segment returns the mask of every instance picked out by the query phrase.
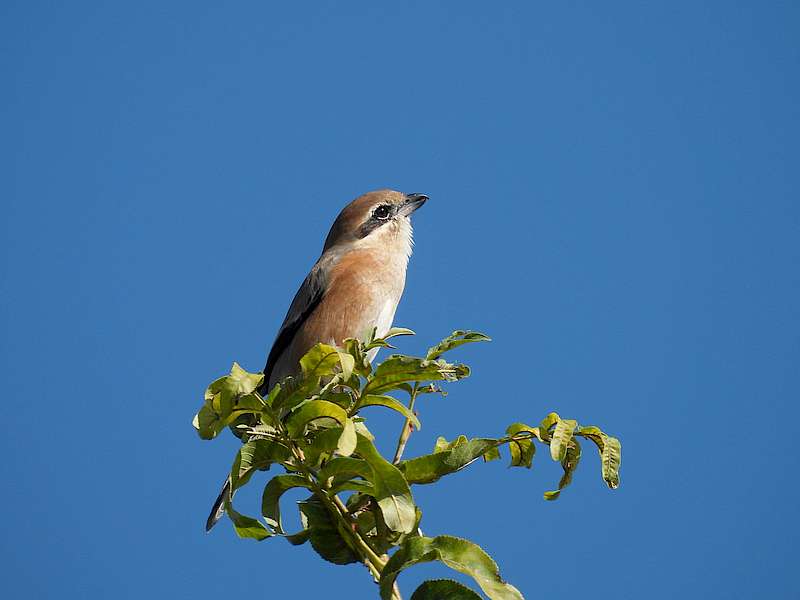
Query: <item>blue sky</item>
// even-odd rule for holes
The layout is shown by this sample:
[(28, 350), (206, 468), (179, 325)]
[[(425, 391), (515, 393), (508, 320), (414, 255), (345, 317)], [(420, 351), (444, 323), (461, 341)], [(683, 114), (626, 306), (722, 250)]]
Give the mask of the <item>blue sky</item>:
[[(415, 354), (456, 328), (477, 328), (495, 339), (453, 355), (473, 366), (473, 377), (420, 406), (423, 430), (411, 438), (410, 453), (428, 452), (437, 435), (499, 435), (511, 421), (537, 422), (550, 410), (605, 428), (623, 442), (622, 487), (605, 490), (595, 454), (587, 452), (570, 489), (554, 504), (540, 497), (558, 479), (558, 467), (540, 452), (531, 472), (488, 463), (416, 492), (426, 534), (450, 533), (477, 541), (498, 560), (503, 576), (533, 599), (546, 591), (622, 599), (797, 597), (798, 453), (791, 425), (800, 419), (800, 225), (798, 147), (800, 132), (800, 11), (794, 3), (750, 2), (262, 3), (57, 3), (6, 1), (0, 8), (0, 98), (1, 368), (6, 387), (2, 457), (4, 531), (0, 544), (0, 589), (6, 598), (288, 597), (300, 580), (306, 597), (377, 597), (364, 568), (323, 564), (309, 547), (238, 540), (226, 522), (206, 536), (204, 518), (235, 452), (235, 439), (200, 442), (189, 424), (207, 384), (237, 360), (252, 371), (260, 368), (289, 301), (317, 255), (331, 221), (347, 200), (380, 186), (427, 193), (432, 199), (415, 217), (416, 247), (396, 323), (418, 331), (400, 350)], [(407, 596), (423, 577), (450, 575), (444, 567), (425, 566), (400, 577)], [(374, 411), (369, 421), (376, 432), (394, 441), (398, 422)], [(240, 502), (256, 513), (256, 490)]]

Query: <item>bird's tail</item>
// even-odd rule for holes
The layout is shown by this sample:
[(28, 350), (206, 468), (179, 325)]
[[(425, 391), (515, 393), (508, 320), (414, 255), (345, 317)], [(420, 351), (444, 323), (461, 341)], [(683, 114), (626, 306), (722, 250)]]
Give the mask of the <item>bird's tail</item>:
[(225, 506), (226, 502), (230, 497), (230, 478), (228, 477), (225, 481), (219, 495), (213, 505), (207, 520), (205, 529), (208, 533), (225, 513)]

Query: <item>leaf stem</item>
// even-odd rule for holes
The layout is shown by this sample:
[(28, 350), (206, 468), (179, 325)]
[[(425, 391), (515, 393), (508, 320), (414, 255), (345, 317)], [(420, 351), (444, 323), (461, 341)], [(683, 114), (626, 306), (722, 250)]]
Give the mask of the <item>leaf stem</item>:
[[(413, 430), (413, 426), (410, 419), (406, 418), (398, 440), (397, 448), (392, 463), (397, 465), (401, 459), (409, 438)], [(408, 405), (409, 411), (413, 413), (415, 403), (418, 391), (419, 383), (415, 381), (410, 397), (409, 403)]]

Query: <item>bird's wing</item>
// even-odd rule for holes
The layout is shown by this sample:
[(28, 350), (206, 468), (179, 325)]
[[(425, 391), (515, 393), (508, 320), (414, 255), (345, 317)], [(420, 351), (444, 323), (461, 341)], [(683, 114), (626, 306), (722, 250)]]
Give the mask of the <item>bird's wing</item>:
[(264, 370), (264, 385), (268, 385), (273, 369), (283, 353), (288, 347), (303, 324), (313, 312), (323, 298), (327, 283), (324, 270), (318, 262), (312, 269), (300, 287), (292, 302), (282, 325), (271, 348)]

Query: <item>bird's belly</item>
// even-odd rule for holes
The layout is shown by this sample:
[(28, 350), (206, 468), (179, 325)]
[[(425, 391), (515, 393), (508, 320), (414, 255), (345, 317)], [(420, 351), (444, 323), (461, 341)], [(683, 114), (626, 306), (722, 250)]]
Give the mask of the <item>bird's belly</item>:
[(331, 320), (332, 327), (328, 334), (329, 343), (340, 345), (344, 339), (350, 337), (364, 340), (372, 334), (373, 329), (376, 329), (376, 334), (379, 338), (388, 331), (392, 324), (399, 299), (391, 296), (363, 298), (344, 309), (344, 318)]
[(374, 326), (377, 330), (377, 336), (382, 337), (391, 328), (396, 310), (397, 306), (397, 302), (392, 299), (387, 299), (383, 304), (375, 320)]
[[(376, 337), (381, 337), (386, 334), (392, 325), (397, 306), (398, 303), (391, 300), (384, 301), (384, 303), (379, 312), (375, 321), (372, 325), (376, 330)], [(370, 362), (373, 361), (379, 350), (379, 348), (375, 348), (367, 352), (367, 357)]]

